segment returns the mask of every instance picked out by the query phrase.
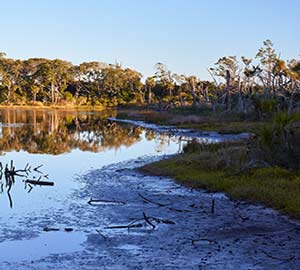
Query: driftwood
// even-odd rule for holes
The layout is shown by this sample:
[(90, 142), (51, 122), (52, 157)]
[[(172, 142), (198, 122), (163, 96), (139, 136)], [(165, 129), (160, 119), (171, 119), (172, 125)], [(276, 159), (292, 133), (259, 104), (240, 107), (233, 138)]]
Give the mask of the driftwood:
[(122, 225), (112, 226), (104, 227), (104, 229), (126, 229), (135, 228), (139, 228), (143, 226), (142, 224), (130, 224), (132, 225), (128, 224), (130, 225)]
[(217, 244), (218, 244), (218, 242), (214, 240), (206, 238), (202, 238), (198, 239), (192, 239), (192, 244), (194, 244), (200, 241), (207, 241), (208, 243)]
[[(275, 260), (286, 261), (290, 261), (296, 259), (297, 259), (294, 255), (290, 256), (291, 257), (281, 258), (277, 257), (267, 253), (268, 252), (262, 251), (260, 251), (268, 257)], [(298, 258), (299, 260), (300, 258), (300, 257)]]
[(26, 182), (24, 183), (29, 184), (35, 185), (46, 186), (54, 186), (54, 182), (47, 181), (33, 180), (28, 179), (24, 181)]
[(167, 219), (161, 219), (154, 217), (149, 217), (147, 218), (152, 219), (158, 223), (168, 224), (171, 225), (169, 224), (173, 225), (176, 223), (172, 221)]
[(145, 197), (139, 193), (137, 194), (145, 201), (149, 203), (151, 203), (157, 205), (161, 207), (166, 207), (167, 205), (156, 202), (153, 201)]
[(104, 240), (107, 240), (107, 237), (101, 233), (97, 228), (96, 231)]
[(157, 228), (156, 227), (149, 219), (143, 211), (143, 216), (146, 222), (151, 226), (152, 226), (153, 229)]
[(87, 203), (90, 205), (94, 205), (98, 203), (109, 204), (120, 204), (125, 205), (126, 203), (122, 201), (109, 200), (95, 199), (90, 198), (90, 199)]
[(139, 193), (137, 194), (146, 202), (154, 204), (161, 207), (166, 207), (168, 209), (172, 211), (179, 212), (192, 212), (191, 210), (179, 209), (171, 207), (168, 207), (168, 205), (159, 203), (149, 199), (145, 197)]
[[(24, 178), (29, 176), (32, 172), (31, 170), (31, 166), (27, 163), (24, 169), (17, 169), (15, 168), (13, 160), (11, 160), (10, 163), (5, 165), (5, 168), (1, 162), (0, 163), (0, 181), (2, 178), (4, 174), (5, 180), (5, 186), (7, 189), (7, 193), (10, 207), (12, 208), (13, 206), (13, 201), (10, 193), (13, 185), (15, 184), (15, 177), (20, 177)], [(36, 181), (34, 176), (33, 175), (33, 179), (26, 179), (23, 181), (25, 184), (25, 191), (28, 185), (29, 188), (28, 191), (29, 194), (32, 190), (34, 185), (49, 186), (53, 186), (55, 182), (41, 181), (40, 181), (42, 177), (44, 177), (48, 178), (48, 175), (44, 175), (39, 169), (44, 165), (39, 165), (33, 169), (33, 171), (40, 174), (40, 176)], [(2, 183), (0, 187), (2, 193), (4, 190), (4, 186)]]
[[(47, 232), (52, 231), (60, 231), (60, 229), (58, 228), (45, 227), (43, 230)], [(73, 231), (73, 228), (67, 227), (63, 229), (65, 230), (63, 231), (69, 232)]]
[[(143, 227), (143, 225), (142, 221), (146, 222), (146, 224), (150, 225), (152, 228), (153, 229), (157, 228), (153, 222), (171, 225), (173, 225), (176, 223), (170, 220), (157, 218), (155, 217), (147, 216), (145, 212), (143, 212), (143, 218), (139, 219), (135, 219), (130, 223), (127, 225), (121, 225), (104, 227), (104, 229), (128, 229), (128, 230), (132, 228), (139, 228)], [(137, 223), (138, 222), (140, 223)]]
[(60, 231), (58, 230), (60, 229), (56, 228), (45, 227), (43, 230), (47, 232), (52, 231)]
[(215, 212), (215, 200), (216, 199), (212, 198), (211, 207), (211, 213), (214, 214)]

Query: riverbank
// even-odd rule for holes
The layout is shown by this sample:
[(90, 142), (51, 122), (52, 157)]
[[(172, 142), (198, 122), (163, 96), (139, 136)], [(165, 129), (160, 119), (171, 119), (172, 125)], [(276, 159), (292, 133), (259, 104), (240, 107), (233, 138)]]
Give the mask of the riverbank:
[(108, 108), (104, 106), (100, 106), (78, 105), (52, 105), (38, 104), (40, 105), (6, 105), (0, 104), (0, 109), (15, 109), (34, 110), (44, 109), (55, 110), (69, 110), (92, 111), (103, 111), (105, 110), (116, 109), (112, 107), (110, 108)]
[(255, 115), (247, 115), (235, 113), (215, 113), (193, 109), (189, 107), (178, 109), (174, 109), (170, 111), (159, 111), (143, 107), (132, 107), (130, 108), (122, 108), (118, 109), (117, 119), (127, 119), (160, 125), (169, 125), (177, 128), (190, 129), (198, 131), (214, 131), (223, 134), (235, 134), (247, 132), (251, 133), (255, 133), (263, 127), (267, 127), (272, 125), (271, 119), (267, 117), (260, 121)]
[[(36, 220), (28, 214), (17, 227), (12, 226), (7, 230), (1, 230), (0, 237), (11, 240), (0, 243), (1, 256), (0, 269), (34, 269), (81, 269), (88, 270), (101, 268), (110, 269), (180, 270), (185, 269), (236, 270), (266, 270), (270, 269), (283, 270), (298, 269), (300, 256), (299, 231), (297, 224), (266, 208), (230, 200), (221, 193), (213, 194), (200, 190), (193, 190), (177, 185), (171, 178), (144, 175), (137, 172), (136, 168), (151, 162), (162, 159), (162, 157), (144, 157), (110, 165), (97, 170), (93, 170), (77, 179), (82, 188), (74, 190), (71, 196), (62, 198), (61, 209), (42, 212)], [(59, 231), (42, 231), (45, 226), (59, 229)], [(74, 228), (71, 232), (64, 232), (65, 227)], [(25, 223), (31, 225), (20, 233)], [(90, 198), (101, 201), (89, 204)], [(212, 199), (215, 203), (214, 212), (211, 211)], [(126, 228), (129, 223), (137, 227)], [(19, 252), (6, 252), (17, 249)], [(33, 243), (38, 248), (32, 249)]]
[(173, 156), (168, 159), (145, 165), (138, 170), (149, 175), (164, 176), (169, 176), (176, 180), (176, 182), (192, 188), (198, 188), (205, 189), (212, 192), (224, 192), (231, 198), (235, 200), (241, 200), (256, 204), (260, 203), (268, 207), (279, 210), (282, 213), (296, 219), (300, 219), (300, 179), (299, 172), (297, 172), (278, 167), (257, 167), (247, 169), (245, 157), (247, 149), (244, 144), (237, 144), (218, 150), (207, 150), (197, 153), (185, 153)]
[[(300, 177), (298, 171), (274, 165), (270, 165), (259, 159), (262, 157), (249, 157), (249, 153), (255, 148), (257, 143), (253, 139), (251, 140), (225, 145), (219, 148), (193, 144), (185, 153), (179, 154), (168, 159), (144, 166), (139, 170), (144, 173), (155, 175), (168, 176), (172, 177), (179, 183), (194, 188), (203, 188), (213, 192), (219, 191), (224, 192), (232, 199), (245, 200), (254, 203), (260, 203), (278, 210), (282, 213), (286, 214), (293, 218), (300, 218)], [(143, 111), (124, 112), (120, 112), (118, 116), (120, 118), (126, 117), (161, 125), (170, 124), (177, 128), (186, 128), (202, 132), (206, 130), (219, 132), (225, 134), (230, 133), (251, 132), (258, 135), (264, 129), (270, 128), (274, 124), (271, 120), (249, 122), (241, 120), (241, 116), (237, 115), (218, 116), (211, 114), (190, 114), (192, 111), (170, 112), (157, 112), (150, 110), (141, 110)], [(253, 153), (257, 156), (260, 153)]]

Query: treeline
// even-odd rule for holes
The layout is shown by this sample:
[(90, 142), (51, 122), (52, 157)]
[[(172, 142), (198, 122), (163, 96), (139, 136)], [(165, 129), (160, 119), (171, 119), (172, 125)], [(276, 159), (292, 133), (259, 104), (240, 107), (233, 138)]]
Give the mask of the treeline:
[(145, 105), (153, 104), (163, 109), (167, 109), (171, 107), (191, 105), (206, 108), (215, 111), (234, 111), (246, 113), (255, 110), (261, 114), (272, 111), (278, 108), (290, 111), (300, 107), (300, 61), (295, 59), (288, 61), (283, 60), (275, 50), (271, 41), (267, 39), (253, 59), (244, 57), (239, 58), (235, 56), (222, 57), (207, 71), (211, 74), (212, 81), (202, 80), (196, 76), (187, 76), (171, 72), (166, 66), (161, 63), (156, 64), (156, 73), (142, 81), (142, 74), (137, 71), (127, 68), (123, 68), (118, 64), (113, 65), (97, 62), (85, 62), (79, 65), (74, 65), (69, 62), (57, 59), (53, 60), (38, 58), (33, 58), (26, 60), (16, 60), (8, 58), (4, 53), (0, 53), (0, 104), (57, 104), (86, 105), (96, 106), (97, 105), (112, 106), (128, 104)]

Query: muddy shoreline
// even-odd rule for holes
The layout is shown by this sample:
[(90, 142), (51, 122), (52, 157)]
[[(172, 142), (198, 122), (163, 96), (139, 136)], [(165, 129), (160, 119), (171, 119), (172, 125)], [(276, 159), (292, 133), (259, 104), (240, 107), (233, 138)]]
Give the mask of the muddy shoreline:
[[(0, 233), (0, 269), (30, 269), (34, 270), (47, 269), (121, 269), (147, 269), (151, 270), (180, 269), (245, 270), (253, 269), (300, 270), (300, 222), (292, 220), (271, 209), (239, 201), (233, 201), (221, 193), (209, 193), (204, 190), (196, 190), (178, 185), (171, 178), (145, 175), (137, 171), (140, 166), (169, 157), (161, 155), (159, 156), (146, 156), (109, 165), (98, 169), (94, 169), (83, 175), (78, 175), (75, 180), (80, 188), (76, 188), (65, 198), (57, 198), (60, 208), (48, 208), (43, 212), (29, 214), (23, 217), (14, 225), (0, 224), (3, 229)], [(250, 134), (221, 136), (217, 133), (201, 133), (188, 130), (182, 130), (125, 120), (127, 124), (141, 125), (146, 128), (176, 136), (182, 136), (218, 140), (245, 138)], [(65, 231), (65, 228), (72, 228), (72, 231)], [(55, 230), (45, 230), (45, 228), (55, 228)], [(212, 212), (212, 201), (214, 205)]]
[[(142, 175), (135, 169), (145, 164), (158, 160), (164, 157), (143, 157), (138, 159), (111, 165), (98, 170), (91, 171), (77, 180), (84, 184), (84, 188), (73, 192), (70, 203), (50, 220), (49, 213), (37, 218), (36, 222), (31, 221), (31, 226), (27, 228), (27, 238), (31, 238), (29, 232), (36, 232), (31, 237), (52, 236), (57, 237), (57, 232), (43, 232), (42, 228), (46, 225), (61, 228), (66, 226), (74, 228), (73, 232), (58, 232), (63, 235), (74, 239), (80, 234), (85, 240), (77, 245), (78, 251), (67, 251), (39, 257), (5, 262), (0, 263), (0, 269), (187, 269), (300, 269), (300, 227), (298, 223), (290, 220), (270, 209), (241, 202), (232, 201), (222, 194), (213, 194), (200, 190), (193, 190), (177, 185), (172, 179)], [(148, 216), (171, 221), (176, 224), (156, 223), (154, 230), (150, 225), (143, 221), (143, 211)], [(127, 229), (104, 229), (108, 226), (126, 225), (137, 219), (141, 219), (142, 227)], [(109, 204), (91, 205), (87, 203), (90, 198), (121, 201), (126, 204)], [(212, 197), (215, 201), (215, 213), (211, 214), (211, 207)], [(139, 194), (152, 201), (162, 205), (145, 201)], [(23, 222), (30, 224), (30, 217)], [(20, 232), (11, 231), (12, 236)]]

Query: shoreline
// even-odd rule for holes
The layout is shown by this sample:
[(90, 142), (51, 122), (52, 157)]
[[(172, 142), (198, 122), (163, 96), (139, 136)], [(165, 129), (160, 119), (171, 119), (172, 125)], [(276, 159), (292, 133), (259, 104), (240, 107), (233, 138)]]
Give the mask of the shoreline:
[(0, 109), (21, 109), (36, 110), (40, 109), (59, 110), (91, 110), (96, 111), (113, 110), (117, 108), (113, 107), (95, 106), (84, 106), (56, 105), (0, 105)]
[[(255, 167), (244, 170), (246, 165), (241, 163), (238, 168), (234, 162), (230, 161), (230, 157), (238, 161), (244, 159), (248, 149), (248, 142), (252, 139), (232, 134), (227, 144), (226, 140), (218, 142), (211, 149), (207, 145), (198, 149), (197, 142), (191, 148), (196, 148), (191, 152), (175, 154), (167, 159), (145, 165), (138, 170), (143, 173), (154, 176), (171, 177), (176, 182), (191, 188), (198, 188), (207, 190), (213, 192), (223, 192), (232, 199), (246, 201), (252, 203), (258, 203), (276, 210), (292, 219), (300, 220), (300, 199), (296, 199), (300, 196), (300, 178), (297, 172), (277, 166), (265, 167)], [(168, 132), (176, 136), (176, 127), (170, 130), (166, 126), (162, 126), (141, 121), (112, 119), (112, 120), (134, 124), (143, 126), (159, 132)], [(178, 129), (178, 135), (191, 135), (191, 130), (184, 130)], [(202, 134), (194, 130), (192, 137), (196, 138)], [(211, 134), (203, 132), (209, 136), (217, 133), (212, 132)], [(233, 163), (225, 166), (226, 162)], [(219, 150), (218, 145), (223, 145)]]

